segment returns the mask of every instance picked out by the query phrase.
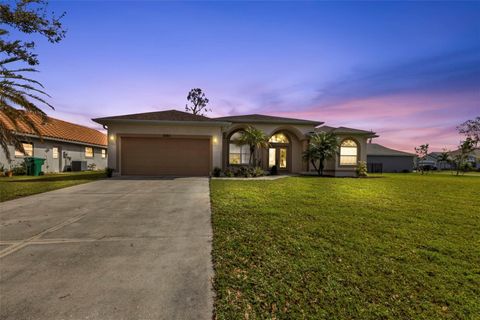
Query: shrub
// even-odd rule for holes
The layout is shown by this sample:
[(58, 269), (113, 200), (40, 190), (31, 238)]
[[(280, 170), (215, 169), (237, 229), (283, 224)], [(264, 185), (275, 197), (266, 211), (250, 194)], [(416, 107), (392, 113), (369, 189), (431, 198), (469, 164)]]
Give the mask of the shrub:
[(278, 169), (276, 165), (275, 165), (271, 167), (270, 170), (270, 174), (273, 175), (277, 175), (278, 173)]
[(13, 175), (18, 176), (22, 175), (26, 175), (26, 168), (24, 163), (20, 164), (16, 164), (12, 169)]
[(224, 171), (224, 175), (227, 177), (233, 177), (235, 176), (235, 172), (234, 168), (230, 167), (227, 167)]
[(367, 169), (367, 165), (365, 161), (359, 161), (358, 165), (356, 169), (356, 172), (358, 177), (366, 177), (368, 176)]
[(221, 173), (221, 169), (218, 167), (214, 167), (213, 172), (213, 176), (216, 177), (220, 177)]
[(88, 164), (87, 167), (88, 170), (93, 171), (96, 169), (96, 164), (94, 163), (90, 163), (92, 164)]
[(235, 173), (235, 176), (240, 177), (247, 177), (252, 176), (252, 171), (250, 167), (242, 166), (240, 166)]
[(105, 170), (106, 174), (107, 177), (110, 178), (113, 176), (114, 169), (112, 168), (107, 167)]
[(251, 174), (255, 177), (264, 176), (265, 174), (264, 170), (260, 167), (256, 166), (258, 167), (253, 168), (253, 174)]

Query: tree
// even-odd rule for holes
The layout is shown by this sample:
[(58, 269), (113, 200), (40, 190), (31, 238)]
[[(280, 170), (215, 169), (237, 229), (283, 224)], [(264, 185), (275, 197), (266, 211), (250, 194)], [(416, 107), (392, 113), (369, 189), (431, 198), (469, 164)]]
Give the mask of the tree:
[(191, 112), (195, 115), (203, 115), (207, 112), (212, 111), (212, 110), (206, 107), (209, 102), (209, 100), (205, 95), (200, 88), (193, 88), (195, 89), (191, 89), (187, 96), (187, 100), (192, 104), (189, 107), (188, 103), (185, 108), (186, 112)]
[(462, 134), (463, 134), (468, 138), (469, 138), (473, 141), (475, 148), (480, 142), (480, 116), (478, 116), (474, 119), (466, 121), (457, 127), (458, 132)]
[(307, 150), (303, 153), (303, 157), (306, 161), (310, 161), (312, 165), (317, 172), (319, 176), (322, 176), (324, 171), (325, 161), (335, 156), (338, 151), (339, 145), (339, 141), (334, 133), (319, 132), (312, 135)]
[(437, 161), (441, 164), (442, 164), (441, 168), (444, 169), (446, 164), (451, 162), (450, 153), (445, 149), (443, 149), (443, 150), (439, 155), (437, 158)]
[(249, 126), (242, 131), (240, 136), (236, 142), (239, 145), (248, 145), (250, 151), (249, 166), (258, 166), (256, 151), (260, 149), (269, 147), (269, 138), (263, 131), (252, 126)]
[[(33, 66), (38, 65), (39, 61), (35, 52), (35, 42), (8, 38), (10, 34), (6, 27), (27, 34), (35, 34), (43, 36), (51, 43), (56, 43), (64, 39), (65, 33), (60, 20), (64, 16), (56, 17), (46, 15), (47, 2), (42, 0), (19, 0), (14, 3), (0, 3), (0, 52), (2, 56), (0, 60), (0, 110), (7, 118), (13, 127), (13, 132), (0, 122), (0, 144), (9, 160), (11, 156), (6, 145), (13, 144), (19, 151), (25, 151), (21, 142), (24, 138), (20, 134), (20, 124), (24, 124), (41, 137), (40, 131), (36, 124), (29, 118), (28, 113), (39, 115), (46, 121), (46, 115), (37, 104), (40, 103), (53, 109), (53, 107), (40, 96), (48, 97), (40, 83), (23, 74), (36, 72)], [(26, 63), (29, 67), (21, 66)]]
[(414, 148), (417, 156), (418, 161), (417, 164), (417, 169), (419, 169), (422, 175), (424, 174), (426, 166), (424, 163), (428, 155), (428, 152), (429, 144), (424, 144)]
[(456, 174), (459, 175), (460, 171), (467, 171), (468, 169), (471, 165), (468, 161), (468, 158), (470, 154), (474, 151), (476, 143), (474, 139), (470, 138), (465, 139), (467, 140), (461, 142), (459, 146), (458, 154), (456, 154), (454, 158), (454, 162), (456, 167)]

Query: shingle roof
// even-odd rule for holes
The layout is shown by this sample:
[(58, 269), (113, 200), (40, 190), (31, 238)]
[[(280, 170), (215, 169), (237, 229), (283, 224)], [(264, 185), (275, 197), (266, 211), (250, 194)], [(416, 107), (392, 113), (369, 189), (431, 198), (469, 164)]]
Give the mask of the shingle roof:
[(351, 128), (345, 127), (338, 127), (338, 128), (324, 125), (326, 126), (322, 126), (315, 129), (316, 132), (330, 132), (346, 134), (357, 134), (366, 135), (374, 137), (377, 137), (376, 133), (372, 131), (369, 131)]
[(396, 150), (388, 148), (379, 144), (373, 143), (368, 143), (367, 146), (367, 156), (410, 156), (414, 157), (415, 155), (414, 154)]
[(94, 122), (102, 123), (106, 121), (115, 120), (139, 120), (162, 121), (214, 121), (214, 119), (205, 116), (199, 115), (195, 115), (191, 113), (184, 112), (176, 110), (167, 110), (165, 111), (160, 111), (143, 113), (122, 115), (116, 116), (106, 117), (93, 119)]
[(214, 118), (217, 120), (226, 121), (236, 123), (274, 123), (297, 124), (301, 124), (312, 125), (317, 126), (322, 124), (323, 122), (308, 120), (291, 118), (272, 116), (268, 115), (254, 114), (250, 114), (246, 115), (230, 116)]
[[(34, 114), (26, 114), (37, 126), (43, 138), (47, 139), (51, 138), (75, 142), (79, 142), (88, 144), (106, 146), (107, 144), (107, 139), (106, 135), (94, 129), (50, 117), (47, 117), (47, 122), (43, 123), (41, 116)], [(0, 121), (7, 130), (15, 130), (15, 126), (7, 117), (4, 113), (0, 111)], [(17, 132), (23, 134), (36, 135), (34, 131), (29, 128), (25, 123), (19, 122)]]

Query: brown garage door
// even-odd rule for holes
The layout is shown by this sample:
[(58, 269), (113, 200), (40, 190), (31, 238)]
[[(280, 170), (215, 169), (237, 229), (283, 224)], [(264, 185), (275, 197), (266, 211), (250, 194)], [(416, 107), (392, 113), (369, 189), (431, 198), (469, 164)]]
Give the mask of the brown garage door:
[(209, 174), (211, 161), (210, 140), (207, 138), (174, 138), (144, 137), (121, 137), (121, 171), (122, 175), (144, 175), (157, 176), (166, 175), (189, 176), (205, 176)]

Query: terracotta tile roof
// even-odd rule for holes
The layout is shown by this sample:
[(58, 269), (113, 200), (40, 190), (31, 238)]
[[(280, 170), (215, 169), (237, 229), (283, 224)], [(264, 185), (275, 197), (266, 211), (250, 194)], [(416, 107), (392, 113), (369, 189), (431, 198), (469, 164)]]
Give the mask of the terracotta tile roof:
[(309, 120), (290, 118), (281, 117), (265, 115), (257, 114), (250, 114), (248, 115), (228, 116), (224, 117), (214, 118), (217, 120), (240, 123), (274, 123), (297, 124), (304, 124), (317, 126), (322, 124), (323, 122)]
[(396, 150), (388, 148), (379, 144), (373, 143), (368, 143), (367, 146), (367, 156), (409, 156), (414, 157), (415, 155), (414, 154)]
[[(107, 146), (107, 136), (97, 130), (68, 122), (50, 117), (48, 117), (48, 122), (44, 124), (40, 116), (33, 114), (29, 114), (28, 116), (32, 121), (38, 125), (39, 131), (44, 139), (52, 138), (57, 139), (75, 142), (78, 142), (95, 145)], [(3, 112), (0, 112), (0, 122), (9, 130), (14, 130), (15, 128), (13, 124), (6, 116)], [(22, 134), (30, 134), (35, 135), (35, 133), (24, 123), (19, 123), (18, 132)]]
[(199, 115), (194, 115), (194, 114), (176, 110), (165, 110), (167, 111), (162, 111), (143, 113), (123, 115), (107, 117), (93, 119), (93, 121), (100, 123), (111, 120), (142, 120), (165, 121), (216, 121), (213, 119), (205, 116)]
[(343, 134), (358, 134), (370, 136), (374, 137), (378, 137), (375, 132), (345, 127), (337, 127), (339, 128), (328, 126), (322, 126), (315, 129), (316, 132), (331, 132)]

